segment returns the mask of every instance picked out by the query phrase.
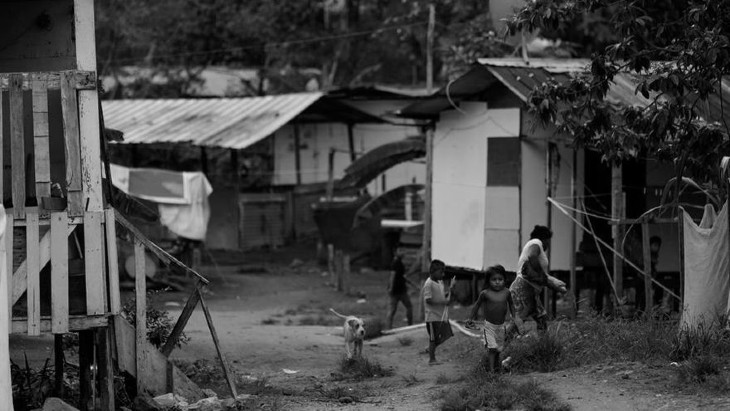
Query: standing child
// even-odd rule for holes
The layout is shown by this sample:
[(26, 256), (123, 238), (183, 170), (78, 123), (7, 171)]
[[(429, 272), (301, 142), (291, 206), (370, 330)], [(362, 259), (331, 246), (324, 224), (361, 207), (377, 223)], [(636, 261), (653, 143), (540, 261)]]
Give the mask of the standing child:
[(387, 318), (389, 329), (393, 329), (393, 319), (398, 307), (399, 301), (403, 304), (406, 310), (407, 321), (408, 325), (413, 325), (413, 313), (411, 301), (408, 294), (408, 284), (415, 285), (405, 277), (405, 266), (402, 260), (403, 256), (401, 252), (396, 251), (393, 263), (391, 267), (391, 275), (389, 280), (388, 289), (390, 304)]
[(500, 265), (491, 266), (487, 271), (487, 286), (479, 295), (478, 299), (472, 309), (469, 322), (474, 321), (477, 317), (480, 307), (484, 304), (484, 326), (483, 333), (485, 346), (488, 350), (488, 361), (490, 372), (499, 371), (500, 355), (503, 349), (506, 330), (505, 322), (508, 310), (514, 321), (515, 315), (514, 306), (510, 291), (505, 288), (505, 281), (506, 273), (504, 267)]
[[(438, 364), (435, 357), (435, 351), (436, 347), (448, 339), (453, 336), (448, 319), (447, 308), (449, 304), (449, 292), (444, 290), (444, 285), (442, 280), (444, 276), (445, 268), (444, 262), (439, 260), (433, 260), (430, 265), (429, 270), (429, 277), (424, 283), (422, 290), (422, 297), (424, 300), (424, 306), (426, 327), (429, 337), (429, 365), (433, 365)], [(449, 291), (454, 284), (453, 278), (451, 284)]]

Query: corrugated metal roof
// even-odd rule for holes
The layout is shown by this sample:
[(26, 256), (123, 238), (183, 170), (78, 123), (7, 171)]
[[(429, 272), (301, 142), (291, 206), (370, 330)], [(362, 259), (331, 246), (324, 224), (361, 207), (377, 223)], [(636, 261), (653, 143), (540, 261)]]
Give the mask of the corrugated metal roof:
[[(568, 81), (571, 76), (584, 70), (589, 63), (587, 59), (531, 59), (528, 64), (518, 58), (489, 58), (480, 60), (468, 72), (434, 94), (431, 98), (414, 103), (401, 110), (401, 115), (405, 117), (420, 118), (432, 117), (451, 106), (453, 102), (479, 95), (498, 82), (510, 89), (517, 97), (526, 102), (534, 88), (551, 79), (561, 82)], [(615, 77), (606, 98), (609, 103), (627, 105), (642, 106), (648, 104), (649, 100), (635, 93), (637, 82), (628, 74), (621, 73)]]
[(267, 137), (297, 116), (323, 97), (323, 93), (316, 92), (245, 98), (188, 99), (118, 100), (103, 101), (105, 126), (124, 131), (124, 143), (132, 144), (169, 143), (189, 143), (193, 145), (243, 149)]

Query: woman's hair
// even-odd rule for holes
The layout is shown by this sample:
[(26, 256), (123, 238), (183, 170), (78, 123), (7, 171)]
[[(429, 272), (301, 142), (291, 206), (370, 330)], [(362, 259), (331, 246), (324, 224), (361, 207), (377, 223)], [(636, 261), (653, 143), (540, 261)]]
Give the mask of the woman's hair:
[(445, 263), (440, 260), (436, 259), (431, 261), (429, 268), (429, 275), (437, 271), (438, 270), (444, 270), (445, 268)]
[(531, 239), (535, 239), (546, 240), (551, 238), (553, 234), (552, 233), (552, 232), (548, 227), (540, 225), (535, 225), (535, 226), (531, 233), (530, 232), (530, 237)]
[(502, 275), (505, 279), (506, 277), (506, 272), (505, 268), (501, 265), (498, 264), (490, 267), (487, 269), (486, 274), (487, 281), (489, 281), (493, 275)]

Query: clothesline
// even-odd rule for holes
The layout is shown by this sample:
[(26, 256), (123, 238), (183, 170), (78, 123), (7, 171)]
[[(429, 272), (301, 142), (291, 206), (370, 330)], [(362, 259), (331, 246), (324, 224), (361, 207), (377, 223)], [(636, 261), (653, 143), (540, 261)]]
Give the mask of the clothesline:
[(555, 206), (560, 211), (573, 221), (577, 225), (592, 236), (602, 245), (608, 249), (637, 271), (643, 276), (648, 278), (658, 286), (664, 290), (670, 295), (681, 301), (681, 298), (667, 287), (662, 284), (647, 274), (635, 264), (629, 260), (622, 254), (617, 251), (603, 240), (596, 236), (594, 232), (582, 224), (576, 219), (559, 203), (555, 201), (550, 197), (546, 199)]

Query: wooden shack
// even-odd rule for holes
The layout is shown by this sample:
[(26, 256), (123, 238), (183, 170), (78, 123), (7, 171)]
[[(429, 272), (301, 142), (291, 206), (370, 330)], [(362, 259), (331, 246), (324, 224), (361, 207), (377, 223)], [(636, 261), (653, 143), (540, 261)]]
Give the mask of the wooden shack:
[[(56, 389), (62, 389), (64, 366), (62, 336), (70, 331), (79, 333), (80, 409), (114, 410), (114, 364), (137, 379), (137, 392), (147, 391), (153, 395), (189, 387), (192, 400), (199, 390), (166, 360), (170, 349), (163, 355), (147, 342), (144, 267), (144, 249), (151, 249), (165, 258), (169, 257), (133, 229), (105, 200), (102, 175), (103, 125), (97, 83), (93, 0), (0, 1), (0, 38), (4, 39), (0, 53), (0, 193), (7, 216), (0, 252), (5, 251), (6, 262), (0, 269), (0, 287), (7, 286), (10, 332), (35, 336), (51, 332), (55, 337)], [(134, 240), (136, 262), (136, 324), (131, 325), (121, 317), (115, 221), (120, 221)], [(0, 385), (7, 383), (6, 370), (2, 370)], [(12, 402), (5, 398), (3, 404), (12, 408)]]

